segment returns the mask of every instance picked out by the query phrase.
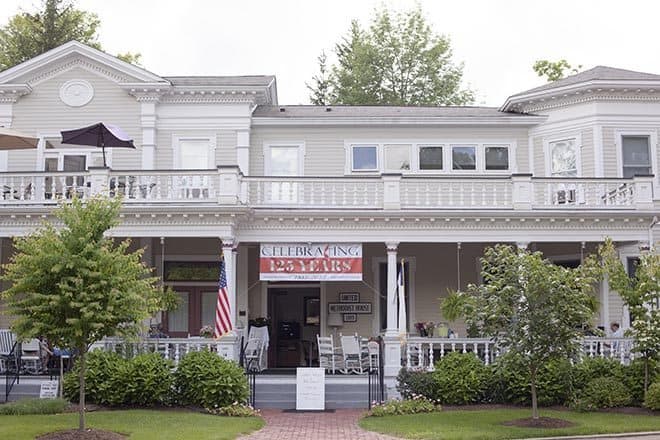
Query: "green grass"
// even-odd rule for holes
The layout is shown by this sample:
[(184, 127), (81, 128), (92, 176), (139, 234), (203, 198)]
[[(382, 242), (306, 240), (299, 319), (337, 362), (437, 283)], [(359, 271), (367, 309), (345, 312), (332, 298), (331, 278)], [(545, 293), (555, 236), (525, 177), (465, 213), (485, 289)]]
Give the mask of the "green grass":
[(38, 399), (25, 399), (0, 405), (0, 415), (19, 415), (42, 414), (55, 414), (63, 412), (68, 405), (67, 401), (63, 399)]
[[(247, 418), (223, 417), (185, 411), (119, 410), (92, 412), (87, 414), (87, 423), (90, 428), (104, 429), (130, 435), (130, 440), (182, 440), (189, 439), (200, 440), (211, 439), (216, 440), (235, 439), (238, 435), (260, 429), (264, 422), (259, 418), (251, 417)], [(77, 428), (78, 413), (68, 413), (53, 415), (38, 415), (0, 416), (0, 439), (25, 440), (33, 440), (35, 436), (53, 431)]]
[(520, 428), (500, 425), (502, 422), (531, 416), (531, 411), (524, 409), (498, 409), (494, 410), (466, 411), (462, 410), (422, 414), (363, 418), (360, 422), (362, 428), (405, 438), (414, 439), (471, 440), (494, 440), (550, 436), (598, 434), (627, 432), (656, 431), (660, 430), (660, 417), (654, 416), (607, 413), (581, 413), (565, 411), (541, 410), (541, 416), (564, 419), (578, 424), (573, 428), (550, 429)]

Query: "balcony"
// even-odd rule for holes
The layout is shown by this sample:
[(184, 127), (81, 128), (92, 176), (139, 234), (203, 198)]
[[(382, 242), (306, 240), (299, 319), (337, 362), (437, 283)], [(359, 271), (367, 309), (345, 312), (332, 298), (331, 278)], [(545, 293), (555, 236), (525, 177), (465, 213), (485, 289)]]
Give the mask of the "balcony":
[(394, 174), (370, 177), (281, 177), (243, 176), (236, 167), (231, 166), (210, 170), (191, 170), (117, 171), (104, 168), (94, 168), (84, 172), (0, 172), (1, 205), (11, 206), (55, 204), (58, 199), (77, 196), (84, 199), (95, 194), (106, 194), (112, 197), (121, 196), (126, 204), (152, 205), (165, 204), (198, 204), (235, 205), (258, 209), (397, 210), (528, 210), (654, 210), (653, 176), (640, 176), (630, 179), (590, 178), (536, 178), (529, 175), (518, 175), (498, 177), (405, 176)]

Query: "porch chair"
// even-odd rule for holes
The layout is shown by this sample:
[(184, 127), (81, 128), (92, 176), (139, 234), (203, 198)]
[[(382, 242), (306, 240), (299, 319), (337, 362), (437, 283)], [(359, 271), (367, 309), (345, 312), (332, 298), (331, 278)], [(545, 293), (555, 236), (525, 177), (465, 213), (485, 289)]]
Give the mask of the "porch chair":
[(364, 373), (362, 352), (359, 343), (359, 339), (356, 335), (352, 336), (346, 336), (340, 335), (344, 365), (344, 372), (347, 373), (354, 372), (360, 374)]
[(263, 370), (263, 364), (262, 360), (264, 349), (264, 341), (259, 338), (250, 338), (247, 342), (244, 349), (245, 367), (247, 371), (255, 372), (259, 372)]
[[(0, 329), (0, 373), (5, 373), (10, 366), (11, 361), (15, 359), (13, 352), (14, 346), (16, 342), (16, 336), (10, 330), (6, 329)], [(15, 364), (13, 368), (18, 368)]]
[(321, 337), (317, 334), (317, 339), (319, 366), (329, 371), (333, 374), (338, 370), (343, 369), (343, 362), (341, 362), (341, 356), (334, 347), (333, 336)]
[(369, 370), (373, 371), (378, 369), (380, 364), (380, 344), (376, 341), (367, 341), (367, 350)]
[(21, 344), (21, 368), (29, 374), (39, 374), (42, 370), (42, 357), (41, 342), (37, 339), (32, 339)]

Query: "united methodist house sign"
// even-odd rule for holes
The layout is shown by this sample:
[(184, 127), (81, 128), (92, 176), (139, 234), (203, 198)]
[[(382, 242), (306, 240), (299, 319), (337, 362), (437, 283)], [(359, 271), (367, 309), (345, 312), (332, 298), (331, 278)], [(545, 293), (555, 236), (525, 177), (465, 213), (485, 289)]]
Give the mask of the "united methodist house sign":
[(276, 244), (262, 243), (260, 249), (260, 280), (265, 281), (331, 281), (335, 280), (348, 281), (362, 281), (362, 245), (353, 243), (312, 243)]

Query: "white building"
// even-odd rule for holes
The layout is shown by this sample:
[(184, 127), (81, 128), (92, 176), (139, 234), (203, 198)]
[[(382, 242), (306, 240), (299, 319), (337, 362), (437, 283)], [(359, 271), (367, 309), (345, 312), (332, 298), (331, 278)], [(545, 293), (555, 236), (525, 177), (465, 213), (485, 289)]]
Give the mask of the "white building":
[[(8, 261), (12, 237), (28, 233), (50, 216), (57, 198), (104, 193), (124, 195), (123, 223), (112, 232), (117, 237), (129, 237), (147, 250), (145, 258), (182, 296), (181, 308), (162, 317), (165, 331), (174, 336), (196, 335), (202, 325), (213, 323), (219, 254), (226, 258), (236, 326), (246, 326), (249, 319), (268, 316), (272, 319), (270, 366), (295, 366), (307, 361), (316, 334), (342, 333), (386, 336), (386, 375), (397, 374), (400, 359), (395, 301), (397, 261), (406, 260), (409, 332), (414, 335), (416, 321), (443, 321), (439, 300), (451, 290), (479, 280), (478, 260), (486, 246), (505, 242), (540, 251), (557, 262), (573, 265), (609, 236), (630, 260), (660, 237), (653, 221), (660, 206), (658, 133), (660, 129), (660, 76), (601, 66), (510, 97), (501, 107), (327, 107), (278, 105), (274, 76), (209, 77), (162, 77), (81, 44), (72, 41), (0, 74), (0, 124), (41, 138), (38, 150), (0, 152), (0, 233), (2, 260)], [(137, 150), (108, 150), (108, 168), (103, 168), (100, 149), (61, 145), (59, 132), (101, 121), (120, 126), (134, 138)], [(599, 292), (600, 308), (594, 324), (606, 327), (623, 319), (622, 299), (604, 283)], [(329, 310), (342, 300), (358, 301), (357, 314), (346, 314), (336, 327), (328, 327)], [(323, 259), (301, 267), (300, 260), (286, 256), (309, 247), (322, 246)], [(466, 336), (462, 322), (448, 324), (460, 337)], [(332, 258), (349, 255), (341, 265)]]

